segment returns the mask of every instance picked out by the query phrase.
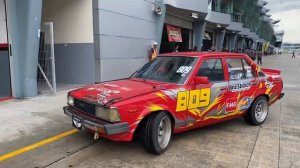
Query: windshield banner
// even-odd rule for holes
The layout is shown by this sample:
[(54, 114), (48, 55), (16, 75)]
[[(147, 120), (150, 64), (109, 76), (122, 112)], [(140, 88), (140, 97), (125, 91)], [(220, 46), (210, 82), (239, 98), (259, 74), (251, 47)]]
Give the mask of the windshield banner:
[(179, 28), (168, 25), (167, 26), (168, 38), (169, 42), (182, 42), (181, 29)]

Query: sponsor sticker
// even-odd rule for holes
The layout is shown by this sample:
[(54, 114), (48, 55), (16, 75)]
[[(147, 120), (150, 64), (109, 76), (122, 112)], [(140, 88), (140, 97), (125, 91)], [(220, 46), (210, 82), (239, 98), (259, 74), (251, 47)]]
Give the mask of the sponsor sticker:
[(252, 102), (253, 102), (253, 98), (247, 96), (243, 98), (239, 101), (238, 106), (238, 108), (241, 110), (248, 109), (250, 107)]
[(267, 81), (266, 80), (265, 85), (268, 89), (272, 89), (274, 85), (273, 82)]
[(247, 69), (247, 75), (246, 73), (247, 78), (249, 78), (253, 77), (252, 73), (250, 69)]
[(236, 110), (237, 108), (237, 98), (230, 98), (226, 100), (226, 112), (231, 112)]
[(185, 74), (189, 73), (192, 68), (191, 66), (183, 66), (179, 67), (179, 68), (176, 72), (176, 73), (180, 73)]
[(235, 92), (246, 90), (250, 89), (251, 83), (252, 82), (241, 82), (243, 83), (231, 84), (230, 83), (229, 89), (230, 91)]

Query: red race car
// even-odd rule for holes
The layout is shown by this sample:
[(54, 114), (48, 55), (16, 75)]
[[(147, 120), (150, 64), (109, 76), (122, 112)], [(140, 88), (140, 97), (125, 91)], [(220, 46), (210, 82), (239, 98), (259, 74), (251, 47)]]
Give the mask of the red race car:
[(139, 138), (148, 152), (158, 154), (163, 153), (167, 148), (172, 134), (177, 133), (228, 120), (243, 117), (247, 123), (254, 125), (260, 125), (266, 120), (270, 105), (274, 103), (285, 95), (282, 93), (283, 83), (279, 70), (259, 68), (247, 55), (234, 53), (202, 52), (188, 52), (184, 53), (174, 53), (161, 55), (155, 60), (146, 64), (129, 78), (111, 81), (88, 86), (72, 91), (68, 93), (68, 106), (64, 107), (64, 113), (72, 119), (73, 126), (81, 130), (86, 130), (94, 133), (94, 138), (103, 137), (115, 141), (130, 141), (135, 137)]

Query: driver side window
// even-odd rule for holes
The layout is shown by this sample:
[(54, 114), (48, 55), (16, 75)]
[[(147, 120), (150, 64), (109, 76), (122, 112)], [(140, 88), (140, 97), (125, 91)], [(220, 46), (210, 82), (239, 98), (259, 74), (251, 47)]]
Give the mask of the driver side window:
[(208, 59), (204, 60), (197, 74), (197, 76), (209, 77), (208, 78), (211, 83), (212, 82), (219, 82), (224, 81), (224, 73), (223, 69), (222, 60), (220, 59)]

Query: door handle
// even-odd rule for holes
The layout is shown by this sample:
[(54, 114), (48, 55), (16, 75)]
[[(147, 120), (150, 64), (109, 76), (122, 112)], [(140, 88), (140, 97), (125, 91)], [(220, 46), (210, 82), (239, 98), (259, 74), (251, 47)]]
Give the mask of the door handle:
[(12, 56), (12, 47), (10, 43), (9, 46), (9, 55)]

